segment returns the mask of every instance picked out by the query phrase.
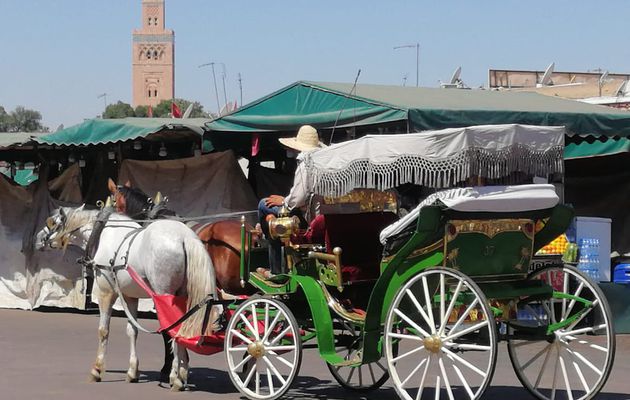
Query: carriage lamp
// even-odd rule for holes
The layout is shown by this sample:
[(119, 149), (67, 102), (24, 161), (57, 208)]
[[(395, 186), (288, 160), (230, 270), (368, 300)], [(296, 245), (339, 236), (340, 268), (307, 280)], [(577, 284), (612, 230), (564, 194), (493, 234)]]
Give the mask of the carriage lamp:
[(162, 143), (158, 153), (160, 157), (166, 157), (167, 155), (167, 150), (164, 144)]
[(284, 217), (272, 218), (269, 222), (269, 230), (270, 234), (273, 239), (287, 239), (291, 237), (291, 235), (298, 233), (299, 227), (300, 222), (298, 217), (296, 216), (291, 217), (287, 216), (282, 216)]

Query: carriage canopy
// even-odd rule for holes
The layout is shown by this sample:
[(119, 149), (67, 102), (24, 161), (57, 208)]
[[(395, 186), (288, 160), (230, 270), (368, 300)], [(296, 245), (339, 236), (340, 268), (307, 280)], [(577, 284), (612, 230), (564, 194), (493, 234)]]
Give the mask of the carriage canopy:
[(534, 176), (546, 177), (551, 174), (563, 173), (564, 127), (547, 127), (509, 124), (511, 125), (490, 125), (456, 128), (399, 135), (369, 135), (359, 139), (341, 143), (322, 149), (300, 154), (303, 165), (297, 172), (296, 181), (300, 183), (292, 190), (302, 190), (327, 196), (341, 196), (357, 188), (375, 188), (383, 191), (407, 183), (412, 183), (434, 188), (447, 188), (472, 177), (495, 179), (503, 178), (515, 172), (520, 172)]

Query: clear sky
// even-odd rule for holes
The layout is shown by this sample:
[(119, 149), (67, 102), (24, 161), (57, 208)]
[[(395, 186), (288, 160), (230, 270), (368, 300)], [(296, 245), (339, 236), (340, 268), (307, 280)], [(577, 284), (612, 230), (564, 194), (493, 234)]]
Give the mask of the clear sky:
[[(621, 73), (630, 73), (630, 46), (628, 42), (629, 1), (530, 0), (464, 1), (327, 1), (275, 0), (259, 1), (166, 0), (166, 26), (175, 31), (175, 53), (176, 97), (200, 101), (208, 111), (217, 111), (210, 69), (197, 67), (211, 61), (225, 63), (228, 99), (239, 100), (237, 73), (242, 75), (244, 103), (249, 102), (298, 80), (352, 82), (360, 67), (360, 83), (400, 85), (407, 74), (407, 85), (415, 85), (416, 49), (393, 50), (393, 46), (420, 43), (420, 86), (438, 86), (440, 80), (447, 81), (458, 65), (463, 66), (462, 79), (470, 87), (487, 86), (488, 68), (519, 69), (543, 69), (553, 61), (557, 71), (582, 71), (598, 68)], [(100, 114), (105, 106), (98, 95), (106, 91), (108, 104), (118, 100), (131, 103), (131, 32), (140, 26), (141, 0), (0, 0), (0, 104), (8, 110), (20, 105), (42, 111), (44, 124), (55, 130), (60, 123), (69, 126)]]

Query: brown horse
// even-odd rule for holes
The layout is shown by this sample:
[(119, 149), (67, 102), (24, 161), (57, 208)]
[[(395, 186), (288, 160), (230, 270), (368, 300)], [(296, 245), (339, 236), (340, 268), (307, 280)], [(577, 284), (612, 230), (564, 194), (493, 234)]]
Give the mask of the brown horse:
[[(223, 220), (215, 222), (195, 225), (191, 227), (205, 245), (214, 265), (218, 288), (231, 295), (253, 294), (254, 290), (249, 284), (242, 288), (240, 280), (241, 225), (238, 220)], [(110, 178), (107, 185), (114, 198), (117, 212), (125, 214), (133, 218), (140, 219), (150, 218), (149, 211), (154, 206), (153, 200), (137, 188), (132, 188), (128, 180), (123, 186), (117, 186)], [(248, 223), (245, 229), (254, 230)], [(253, 235), (253, 241), (258, 240), (258, 235)], [(249, 244), (245, 244), (247, 252)]]

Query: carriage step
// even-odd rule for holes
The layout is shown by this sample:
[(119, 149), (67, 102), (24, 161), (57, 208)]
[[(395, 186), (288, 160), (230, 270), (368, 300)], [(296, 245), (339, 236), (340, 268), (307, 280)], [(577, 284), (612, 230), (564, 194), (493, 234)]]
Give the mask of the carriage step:
[(353, 358), (348, 360), (344, 359), (341, 360), (343, 361), (337, 362), (332, 362), (327, 360), (328, 363), (333, 366), (338, 367), (355, 367), (361, 365), (362, 363), (361, 357), (357, 356)]

